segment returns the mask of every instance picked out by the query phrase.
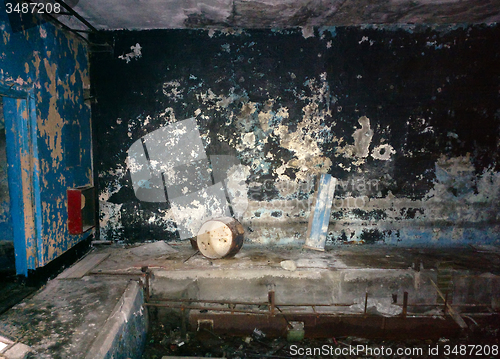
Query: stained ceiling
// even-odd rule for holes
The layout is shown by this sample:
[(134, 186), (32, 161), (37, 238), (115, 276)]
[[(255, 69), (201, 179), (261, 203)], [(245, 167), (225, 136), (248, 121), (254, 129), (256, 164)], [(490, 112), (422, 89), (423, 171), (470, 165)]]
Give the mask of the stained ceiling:
[[(65, 0), (71, 7), (97, 29), (104, 30), (129, 29), (134, 30), (157, 29), (216, 28), (226, 27), (247, 28), (273, 28), (337, 26), (367, 24), (424, 24), (473, 23), (487, 23), (500, 22), (500, 0)], [(60, 16), (60, 21), (73, 28), (82, 28), (82, 24), (74, 17)]]

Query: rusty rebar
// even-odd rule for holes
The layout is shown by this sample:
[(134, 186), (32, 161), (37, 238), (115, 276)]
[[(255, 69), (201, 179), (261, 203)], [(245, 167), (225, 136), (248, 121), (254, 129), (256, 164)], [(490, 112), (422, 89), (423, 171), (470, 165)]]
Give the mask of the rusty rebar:
[(404, 292), (403, 301), (402, 317), (405, 318), (407, 317), (408, 301), (408, 292)]

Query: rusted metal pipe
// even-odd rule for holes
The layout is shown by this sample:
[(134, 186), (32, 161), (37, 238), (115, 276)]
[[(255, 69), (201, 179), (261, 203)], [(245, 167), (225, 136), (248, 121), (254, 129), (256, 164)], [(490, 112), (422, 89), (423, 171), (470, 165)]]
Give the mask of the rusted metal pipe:
[(207, 300), (187, 298), (176, 299), (170, 298), (155, 298), (154, 301), (157, 302), (177, 302), (184, 303), (188, 302), (201, 303), (211, 304), (234, 305), (251, 305), (258, 306), (267, 305), (270, 303), (266, 302), (250, 302), (238, 301), (216, 300)]
[[(182, 298), (178, 299), (168, 298), (155, 298), (154, 300), (157, 302), (189, 302), (202, 303), (213, 304), (236, 305), (251, 305), (258, 306), (269, 305), (269, 302), (252, 302), (238, 301), (216, 300), (206, 300), (191, 298)], [(333, 303), (329, 304), (307, 303), (275, 303), (275, 307), (279, 306), (282, 307), (313, 307), (311, 306), (320, 307), (332, 307), (351, 306), (356, 303)]]
[(150, 302), (142, 304), (147, 307), (159, 307), (184, 309), (201, 310), (211, 311), (230, 312), (238, 313), (257, 314), (267, 314), (270, 312), (266, 311), (246, 310), (241, 309), (227, 308), (207, 307), (201, 306), (183, 305), (179, 305), (163, 303), (159, 303)]

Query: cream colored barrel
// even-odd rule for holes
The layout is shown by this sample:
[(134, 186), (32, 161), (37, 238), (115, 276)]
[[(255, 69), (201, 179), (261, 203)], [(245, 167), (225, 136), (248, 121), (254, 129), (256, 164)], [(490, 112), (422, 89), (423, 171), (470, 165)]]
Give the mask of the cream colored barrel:
[(236, 219), (229, 217), (222, 217), (209, 220), (203, 224), (197, 234), (196, 241), (198, 249), (205, 257), (213, 259), (220, 258), (226, 258), (234, 256), (242, 247), (244, 239), (244, 231), (243, 227)]

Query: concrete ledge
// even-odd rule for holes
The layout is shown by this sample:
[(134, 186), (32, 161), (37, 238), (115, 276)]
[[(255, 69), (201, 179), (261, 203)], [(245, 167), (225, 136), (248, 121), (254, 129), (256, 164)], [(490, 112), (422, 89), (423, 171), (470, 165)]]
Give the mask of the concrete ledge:
[[(444, 280), (439, 270), (425, 269), (417, 271), (413, 269), (363, 268), (331, 269), (314, 268), (289, 271), (277, 267), (267, 269), (257, 268), (235, 269), (225, 269), (215, 268), (211, 270), (204, 268), (199, 270), (169, 271), (155, 268), (150, 284), (152, 300), (164, 298), (175, 299), (182, 299), (220, 300), (242, 302), (267, 302), (269, 289), (275, 292), (276, 303), (286, 304), (314, 303), (323, 305), (352, 303), (351, 307), (340, 306), (336, 311), (342, 310), (363, 312), (367, 293), (369, 294), (368, 307), (377, 307), (380, 312), (393, 311), (392, 300), (397, 296), (400, 305), (405, 292), (409, 295), (410, 303), (434, 305), (440, 300), (433, 284)], [(450, 294), (454, 304), (466, 304), (483, 303), (494, 308), (498, 307), (498, 301), (494, 300), (500, 292), (500, 276), (493, 275), (481, 276), (471, 275), (469, 271), (456, 269), (445, 273), (447, 282), (452, 283)]]
[(16, 343), (10, 348), (5, 351), (5, 353), (1, 354), (0, 355), (2, 355), (7, 359), (23, 359), (28, 357), (29, 353), (32, 353), (32, 349), (28, 346), (24, 344), (20, 343)]
[(124, 293), (114, 308), (86, 356), (85, 359), (134, 358), (140, 358), (145, 346), (147, 330), (147, 318), (146, 311), (143, 310), (144, 298), (142, 289), (138, 282), (132, 281), (128, 284)]
[(5, 337), (0, 336), (0, 344), (1, 348), (0, 353), (0, 359), (23, 359), (27, 357), (29, 353), (33, 352), (32, 348), (26, 345), (21, 343), (17, 343)]

